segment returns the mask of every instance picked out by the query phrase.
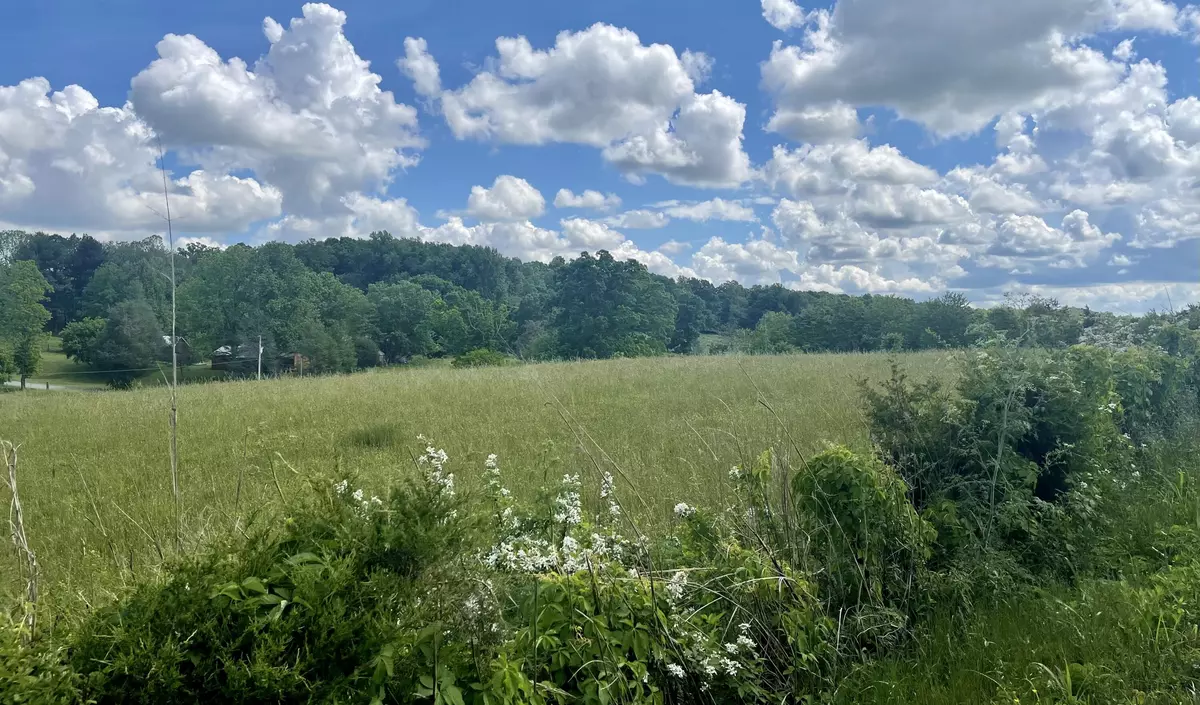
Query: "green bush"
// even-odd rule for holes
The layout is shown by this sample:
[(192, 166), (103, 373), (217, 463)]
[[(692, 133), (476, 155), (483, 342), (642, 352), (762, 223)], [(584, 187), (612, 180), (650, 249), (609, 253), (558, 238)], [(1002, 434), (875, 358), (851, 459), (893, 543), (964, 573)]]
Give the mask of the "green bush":
[(11, 705), (26, 703), (34, 705), (52, 705), (56, 703), (74, 703), (79, 701), (78, 678), (66, 662), (63, 650), (36, 643), (26, 643), (26, 634), (21, 625), (11, 621), (7, 615), (0, 615), (0, 704)]
[(513, 363), (513, 359), (505, 354), (487, 349), (482, 348), (467, 352), (454, 358), (452, 366), (456, 368), (467, 368), (491, 366), (505, 366)]
[(87, 694), (98, 703), (271, 702), (343, 702), (371, 697), (385, 702), (407, 702), (425, 674), (436, 671), (423, 650), (442, 629), (441, 598), (452, 600), (463, 589), (452, 566), (466, 544), (467, 525), (457, 512), (461, 504), (452, 492), (454, 479), (435, 467), (424, 482), (400, 482), (382, 499), (350, 491), (346, 482), (324, 488), (280, 525), (262, 528), (243, 542), (226, 543), (181, 560), (162, 581), (145, 585), (112, 606), (98, 611), (74, 636), (71, 661), (84, 680)]
[(855, 618), (878, 624), (864, 624), (863, 632), (875, 644), (890, 643), (890, 636), (905, 626), (912, 605), (919, 599), (925, 567), (935, 533), (932, 527), (917, 514), (907, 497), (907, 486), (895, 471), (870, 455), (858, 455), (843, 447), (834, 447), (808, 460), (792, 479), (792, 488), (800, 529), (809, 537), (810, 548), (822, 570), (819, 576), (822, 592), (834, 613), (848, 610)]
[(1132, 442), (1121, 434), (1122, 404), (1110, 375), (1110, 352), (1078, 346), (1066, 354), (998, 342), (962, 355), (962, 373), (954, 390), (942, 390), (935, 382), (912, 386), (898, 369), (880, 389), (867, 389), (868, 414), (873, 438), (886, 459), (909, 485), (914, 506), (937, 530), (932, 567), (943, 568), (966, 556), (997, 549), (1009, 551), (1030, 571), (1068, 574), (1080, 569), (1100, 532), (1104, 513), (1097, 502), (1113, 500), (1116, 487), (1128, 479), (1132, 462)]

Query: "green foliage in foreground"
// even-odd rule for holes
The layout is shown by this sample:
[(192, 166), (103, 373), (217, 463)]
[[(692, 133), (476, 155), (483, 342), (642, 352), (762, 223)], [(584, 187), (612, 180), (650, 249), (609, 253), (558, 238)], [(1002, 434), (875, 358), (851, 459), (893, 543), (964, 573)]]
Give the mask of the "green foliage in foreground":
[[(909, 382), (900, 374), (867, 397), (879, 457), (836, 446), (806, 458), (798, 452), (767, 452), (729, 471), (731, 493), (714, 508), (676, 503), (674, 523), (646, 536), (629, 510), (639, 498), (636, 487), (597, 466), (598, 501), (584, 503), (582, 478), (569, 474), (527, 502), (508, 492), (496, 455), (485, 462), (482, 497), (464, 494), (444, 452), (428, 446), (419, 460), (420, 480), (391, 478), (377, 497), (351, 477), (307, 477), (309, 489), (280, 522), (265, 522), (178, 560), (168, 573), (102, 607), (57, 642), (67, 647), (6, 645), (0, 659), (97, 702), (256, 702), (613, 703), (738, 702), (857, 703), (1194, 703), (1200, 669), (1200, 495), (1193, 480), (1195, 440), (1171, 413), (1197, 402), (1193, 356), (1139, 355), (1081, 347), (1057, 356), (998, 343), (963, 357), (964, 368), (952, 390)], [(1126, 414), (1120, 387), (1140, 389), (1134, 378), (1154, 386), (1131, 398), (1146, 414)]]

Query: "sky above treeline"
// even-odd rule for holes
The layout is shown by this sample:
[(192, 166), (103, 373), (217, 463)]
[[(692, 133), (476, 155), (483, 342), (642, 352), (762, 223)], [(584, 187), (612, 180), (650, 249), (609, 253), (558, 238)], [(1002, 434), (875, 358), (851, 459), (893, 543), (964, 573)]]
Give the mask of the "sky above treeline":
[(434, 242), (485, 245), (524, 260), (544, 260), (604, 249), (663, 274), (851, 293), (892, 293), (923, 298), (953, 289), (984, 305), (1011, 291), (1052, 295), (1067, 303), (1124, 312), (1177, 308), (1200, 297), (1200, 7), (1157, 0), (851, 0), (802, 5), (789, 0), (529, 0), (515, 4), (478, 0), (343, 1), (336, 5), (212, 0), (202, 3), (60, 1), (12, 5), (0, 30), (0, 226), (126, 240), (164, 232), (162, 181), (156, 162), (163, 146), (176, 238), (214, 245), (364, 235), (380, 230)]

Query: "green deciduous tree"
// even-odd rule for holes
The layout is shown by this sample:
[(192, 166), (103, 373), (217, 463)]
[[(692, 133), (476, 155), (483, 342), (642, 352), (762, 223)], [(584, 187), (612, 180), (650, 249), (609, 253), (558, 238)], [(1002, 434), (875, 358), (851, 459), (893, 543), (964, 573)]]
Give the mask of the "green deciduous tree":
[(0, 340), (6, 340), (11, 351), (11, 360), (16, 373), (20, 375), (23, 388), (26, 378), (36, 372), (40, 364), (40, 344), (45, 326), (51, 316), (44, 304), (51, 288), (33, 261), (26, 260), (14, 262), (0, 269)]
[(83, 364), (92, 365), (97, 346), (106, 325), (105, 319), (101, 318), (90, 317), (68, 324), (61, 333), (62, 349), (67, 356)]
[(109, 373), (109, 384), (118, 387), (127, 386), (145, 371), (153, 367), (163, 344), (162, 330), (154, 311), (146, 301), (140, 299), (118, 303), (113, 307), (106, 322), (95, 339), (94, 348), (89, 354), (91, 366)]
[(416, 355), (429, 355), (439, 351), (434, 333), (435, 306), (439, 300), (436, 294), (409, 280), (391, 284), (372, 284), (368, 292), (368, 298), (374, 307), (373, 324), (376, 330), (380, 348), (389, 362), (397, 362)]
[(651, 275), (643, 264), (633, 261), (617, 261), (605, 250), (593, 257), (586, 253), (560, 268), (556, 280), (558, 291), (555, 322), (562, 356), (570, 358), (604, 358), (634, 353), (665, 352), (674, 331), (678, 306), (661, 278)]

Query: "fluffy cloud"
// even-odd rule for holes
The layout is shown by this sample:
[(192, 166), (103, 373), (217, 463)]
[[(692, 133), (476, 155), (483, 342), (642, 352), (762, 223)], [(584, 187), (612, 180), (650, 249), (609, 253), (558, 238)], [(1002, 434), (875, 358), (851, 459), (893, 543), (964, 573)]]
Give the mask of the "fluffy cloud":
[(416, 164), (415, 152), (425, 144), (417, 134), (417, 112), (380, 88), (381, 78), (359, 57), (343, 32), (346, 15), (328, 5), (312, 3), (303, 6), (303, 17), (292, 20), (287, 28), (267, 17), (262, 28), (269, 43), (268, 52), (251, 68), (239, 58), (224, 60), (197, 36), (169, 34), (157, 46), (159, 57), (131, 80), (130, 101), (134, 110), (165, 142), (210, 171), (249, 170), (281, 192), (283, 210), (300, 217), (312, 218), (349, 215), (342, 200), (349, 192), (377, 192), (387, 185), (396, 169)]
[(661, 212), (643, 209), (636, 209), (608, 218), (605, 222), (613, 226), (634, 229), (655, 229), (664, 227), (670, 223), (670, 218)]
[(1009, 215), (1001, 219), (996, 228), (997, 237), (981, 262), (986, 266), (1013, 268), (1020, 264), (1043, 262), (1054, 268), (1069, 268), (1080, 267), (1121, 237), (1117, 234), (1105, 233), (1089, 222), (1089, 214), (1076, 209), (1064, 217), (1060, 228), (1050, 227), (1041, 217)]
[(397, 237), (420, 237), (422, 233), (417, 211), (404, 198), (384, 199), (352, 193), (342, 198), (341, 213), (322, 217), (307, 217), (289, 214), (267, 225), (263, 230), (262, 236), (268, 239), (295, 241), (312, 238), (319, 239), (334, 237), (364, 237), (374, 232), (386, 231)]
[(890, 279), (876, 270), (853, 265), (836, 266), (824, 264), (808, 268), (801, 272), (799, 280), (792, 285), (796, 289), (824, 291), (835, 293), (872, 293), (876, 294), (897, 293), (910, 295), (935, 293), (946, 285), (940, 280), (926, 281), (918, 278)]
[(1028, 285), (1013, 281), (992, 289), (986, 294), (991, 300), (999, 300), (1008, 292), (1033, 294), (1057, 299), (1063, 304), (1080, 307), (1087, 306), (1095, 310), (1123, 313), (1140, 313), (1152, 310), (1169, 310), (1177, 306), (1179, 301), (1200, 301), (1200, 285), (1192, 283), (1145, 280), (1066, 286), (1042, 285)]
[[(496, 39), (498, 58), (461, 88), (440, 92), (441, 109), (454, 136), (506, 143), (536, 145), (560, 142), (589, 145), (602, 149), (604, 158), (632, 176), (658, 174), (675, 183), (706, 187), (737, 186), (751, 177), (749, 159), (742, 147), (742, 132), (746, 107), (720, 92), (696, 93), (696, 83), (706, 76), (712, 61), (699, 53), (678, 53), (671, 46), (660, 44), (644, 45), (633, 31), (598, 23), (581, 32), (561, 32), (550, 49), (535, 49), (524, 36)], [(415, 41), (407, 47), (403, 67), (412, 78), (428, 88), (435, 64), (423, 45)]]
[[(0, 86), (0, 220), (70, 230), (144, 231), (165, 229), (162, 183), (156, 164), (158, 154), (150, 128), (128, 108), (103, 108), (89, 91), (74, 85), (53, 93), (47, 80), (37, 77), (12, 86)], [(242, 230), (253, 222), (280, 214), (281, 192), (257, 180), (199, 169), (170, 182), (171, 209), (177, 228), (193, 230)]]
[(1176, 8), (1159, 0), (987, 0), (949, 5), (939, 0), (839, 0), (831, 11), (819, 11), (809, 15), (802, 43), (797, 46), (777, 41), (762, 69), (763, 85), (774, 95), (780, 115), (841, 102), (854, 106), (887, 106), (943, 135), (970, 133), (981, 129), (995, 117), (1009, 111), (1033, 112), (1072, 103), (1080, 96), (1117, 83), (1123, 68), (1083, 42), (1081, 38), (1106, 29), (1176, 31)]
[(773, 114), (766, 127), (767, 130), (780, 133), (792, 140), (817, 144), (852, 139), (859, 135), (861, 128), (856, 109), (842, 102), (836, 102), (826, 106), (806, 106), (795, 108), (782, 107)]
[(421, 38), (408, 37), (404, 40), (405, 56), (397, 60), (397, 67), (413, 81), (416, 92), (420, 95), (428, 97), (437, 96), (441, 91), (440, 71), (436, 60), (429, 54), (426, 41)]
[(843, 193), (859, 184), (904, 185), (922, 186), (934, 184), (938, 178), (937, 171), (906, 158), (898, 149), (889, 145), (871, 147), (865, 139), (824, 145), (806, 146), (791, 151), (779, 145), (774, 148), (772, 159), (764, 166), (763, 175), (767, 183), (775, 189), (797, 197)]
[(757, 220), (754, 210), (740, 203), (717, 198), (692, 204), (679, 204), (666, 207), (663, 212), (671, 217), (700, 222), (706, 222), (711, 220), (751, 222)]
[(769, 241), (760, 239), (741, 243), (728, 242), (720, 237), (714, 237), (693, 255), (692, 267), (700, 276), (718, 283), (735, 280), (748, 284), (766, 284), (781, 283), (783, 272), (795, 272), (799, 267), (797, 252), (784, 249)]
[(514, 221), (529, 220), (543, 214), (545, 210), (545, 201), (541, 193), (524, 179), (506, 175), (497, 176), (491, 189), (480, 186), (474, 186), (468, 199), (468, 214), (482, 221)]
[(801, 7), (793, 0), (762, 0), (762, 15), (773, 26), (782, 31), (800, 27), (807, 23), (807, 15)]
[(575, 194), (569, 189), (559, 189), (554, 200), (555, 208), (578, 208), (600, 210), (609, 210), (620, 206), (622, 201), (616, 194), (604, 194), (594, 190), (586, 190), (579, 194)]

